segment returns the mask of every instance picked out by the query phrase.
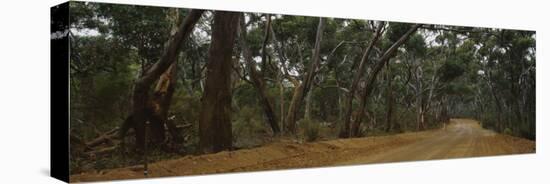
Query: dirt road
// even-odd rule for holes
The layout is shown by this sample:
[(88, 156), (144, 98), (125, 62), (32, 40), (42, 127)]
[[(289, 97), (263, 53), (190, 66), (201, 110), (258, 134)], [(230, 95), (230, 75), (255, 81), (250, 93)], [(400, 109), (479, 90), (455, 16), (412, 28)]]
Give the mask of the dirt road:
[[(443, 129), (434, 130), (412, 133), (405, 133), (396, 135), (350, 139), (342, 139), (304, 144), (279, 142), (257, 148), (197, 156), (188, 156), (177, 159), (162, 161), (150, 164), (150, 177), (189, 175), (249, 171), (313, 167), (358, 164), (424, 160), (466, 157), (527, 153), (535, 153), (535, 142), (520, 138), (500, 134), (481, 128), (477, 121), (465, 119), (452, 119), (450, 124)], [(72, 182), (123, 179), (144, 178), (141, 166), (131, 167), (77, 174), (70, 177)]]

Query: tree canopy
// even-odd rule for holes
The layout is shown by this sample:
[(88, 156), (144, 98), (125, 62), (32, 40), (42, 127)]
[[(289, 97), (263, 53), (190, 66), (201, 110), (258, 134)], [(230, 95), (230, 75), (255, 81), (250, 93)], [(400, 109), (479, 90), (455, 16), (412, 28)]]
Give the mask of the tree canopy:
[[(532, 31), (422, 24), (254, 13), (244, 13), (76, 2), (71, 2), (70, 43), (71, 133), (82, 142), (72, 141), (74, 147), (81, 147), (85, 151), (72, 153), (71, 161), (82, 170), (128, 164), (134, 161), (106, 162), (86, 166), (92, 142), (122, 128), (134, 129), (128, 132), (130, 145), (147, 145), (149, 141), (158, 141), (150, 150), (157, 150), (159, 159), (183, 154), (204, 153), (259, 146), (279, 137), (310, 141), (325, 139), (371, 136), (444, 127), (451, 117), (467, 117), (480, 120), (486, 129), (535, 140), (536, 34)], [(104, 140), (112, 145), (119, 145), (110, 137)], [(135, 123), (130, 128), (123, 126), (124, 122)]]

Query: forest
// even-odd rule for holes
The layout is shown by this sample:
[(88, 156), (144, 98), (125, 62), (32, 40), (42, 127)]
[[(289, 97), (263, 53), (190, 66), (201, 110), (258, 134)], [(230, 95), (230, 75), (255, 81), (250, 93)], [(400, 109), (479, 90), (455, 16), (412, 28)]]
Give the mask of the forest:
[(478, 121), (482, 128), (500, 134), (535, 141), (536, 33), (531, 31), (365, 20), (255, 13), (78, 2), (70, 2), (70, 47), (70, 166), (72, 174), (95, 170), (125, 167), (184, 157), (251, 149), (282, 142), (300, 145), (322, 141), (368, 138), (423, 132), (450, 127), (454, 118), (465, 118)]

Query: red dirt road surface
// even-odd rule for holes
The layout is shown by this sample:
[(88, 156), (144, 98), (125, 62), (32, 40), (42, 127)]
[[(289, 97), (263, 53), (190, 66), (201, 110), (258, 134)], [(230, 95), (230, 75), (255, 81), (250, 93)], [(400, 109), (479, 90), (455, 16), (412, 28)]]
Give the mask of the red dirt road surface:
[[(226, 151), (213, 154), (194, 156), (187, 156), (177, 159), (161, 161), (149, 164), (149, 177), (173, 176), (207, 174), (233, 172), (252, 171), (344, 165), (425, 160), (499, 155), (529, 153), (535, 153), (535, 142), (524, 139), (496, 133), (482, 128), (477, 121), (466, 119), (452, 119), (450, 124), (445, 128), (434, 130), (385, 136), (335, 140), (300, 144), (278, 142), (256, 148), (233, 151)], [(77, 182), (107, 180), (144, 178), (142, 166), (129, 167), (75, 174), (70, 177), (70, 182)]]

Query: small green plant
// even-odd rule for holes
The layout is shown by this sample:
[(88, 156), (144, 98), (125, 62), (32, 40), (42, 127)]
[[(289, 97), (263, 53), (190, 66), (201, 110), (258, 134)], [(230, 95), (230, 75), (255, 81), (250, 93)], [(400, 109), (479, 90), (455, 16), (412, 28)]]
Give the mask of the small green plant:
[(503, 133), (509, 135), (514, 135), (513, 131), (509, 128), (508, 127), (504, 129)]
[(317, 140), (320, 136), (320, 127), (319, 123), (314, 122), (310, 120), (304, 119), (303, 119), (298, 122), (300, 124), (302, 131), (303, 138), (304, 138), (306, 142), (311, 142)]

